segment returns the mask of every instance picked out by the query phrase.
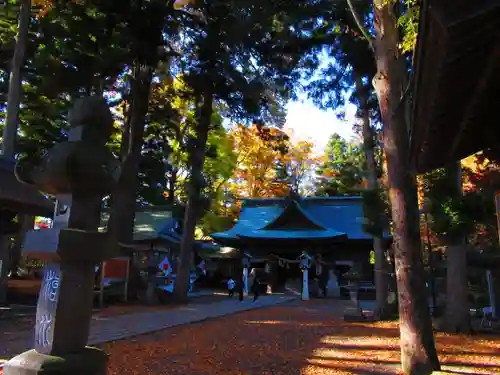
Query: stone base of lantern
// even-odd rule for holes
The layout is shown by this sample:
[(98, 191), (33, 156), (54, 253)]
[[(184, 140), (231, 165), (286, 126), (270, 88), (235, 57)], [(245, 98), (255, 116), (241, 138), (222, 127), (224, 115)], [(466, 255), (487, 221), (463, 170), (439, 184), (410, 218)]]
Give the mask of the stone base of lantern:
[(55, 356), (42, 354), (34, 350), (27, 351), (13, 358), (4, 365), (3, 375), (38, 375), (42, 374), (47, 375), (106, 375), (107, 363), (108, 358), (104, 351), (92, 347), (88, 347), (80, 352), (61, 356)]
[(352, 309), (347, 309), (344, 313), (344, 321), (349, 322), (364, 322), (367, 320), (364, 314), (359, 309), (355, 308), (350, 308)]

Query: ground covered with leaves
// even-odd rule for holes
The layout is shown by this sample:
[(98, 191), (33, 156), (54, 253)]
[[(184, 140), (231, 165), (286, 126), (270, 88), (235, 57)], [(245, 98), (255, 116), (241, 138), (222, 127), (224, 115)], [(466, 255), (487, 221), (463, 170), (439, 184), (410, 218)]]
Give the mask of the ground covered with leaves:
[[(343, 308), (338, 301), (318, 301), (300, 302), (236, 314), (226, 317), (189, 325), (176, 327), (155, 333), (106, 344), (104, 348), (110, 355), (108, 375), (145, 374), (189, 374), (193, 375), (228, 374), (274, 374), (399, 374), (399, 334), (397, 323), (345, 323), (342, 318)], [(475, 335), (467, 336), (437, 334), (436, 338), (443, 370), (453, 374), (500, 374), (500, 337)]]

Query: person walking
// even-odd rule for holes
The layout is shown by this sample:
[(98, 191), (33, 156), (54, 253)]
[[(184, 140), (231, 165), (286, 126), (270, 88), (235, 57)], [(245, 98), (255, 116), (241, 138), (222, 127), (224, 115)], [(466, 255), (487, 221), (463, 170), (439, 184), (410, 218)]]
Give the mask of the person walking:
[(259, 296), (260, 288), (260, 283), (258, 279), (256, 278), (255, 277), (252, 287), (252, 291), (254, 298), (253, 297), (253, 302), (256, 302)]
[(232, 277), (230, 277), (227, 282), (228, 294), (229, 298), (232, 298), (234, 294), (235, 282)]

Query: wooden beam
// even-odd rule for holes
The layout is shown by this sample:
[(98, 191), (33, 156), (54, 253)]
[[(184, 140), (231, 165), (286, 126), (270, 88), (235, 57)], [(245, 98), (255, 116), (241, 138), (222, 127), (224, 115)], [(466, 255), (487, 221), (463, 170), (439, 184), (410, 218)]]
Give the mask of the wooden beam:
[(463, 118), (458, 128), (458, 133), (454, 140), (450, 151), (448, 155), (449, 159), (453, 160), (453, 155), (456, 153), (462, 139), (463, 134), (466, 127), (474, 115), (474, 112), (478, 106), (482, 99), (482, 94), (486, 88), (493, 74), (500, 73), (496, 69), (500, 60), (500, 36), (498, 33), (494, 39), (494, 44), (492, 48), (491, 53), (487, 60), (481, 76), (471, 96), (471, 98), (464, 112)]

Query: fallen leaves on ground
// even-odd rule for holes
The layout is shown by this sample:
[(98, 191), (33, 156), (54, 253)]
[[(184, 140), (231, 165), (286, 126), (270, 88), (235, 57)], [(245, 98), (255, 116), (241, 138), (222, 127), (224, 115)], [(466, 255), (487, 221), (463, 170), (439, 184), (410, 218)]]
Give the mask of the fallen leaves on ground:
[[(120, 303), (108, 306), (101, 310), (95, 312), (94, 316), (108, 317), (138, 313), (155, 311), (162, 310), (172, 310), (178, 308), (178, 305), (172, 304), (145, 305), (137, 301), (130, 303)], [(227, 296), (211, 295), (192, 297), (190, 300), (190, 304), (208, 304), (221, 301), (227, 299)]]
[[(396, 323), (347, 323), (342, 320), (342, 309), (333, 307), (338, 301), (327, 300), (302, 302), (246, 312), (190, 325), (180, 326), (158, 332), (103, 345), (110, 356), (108, 375), (149, 374), (236, 375), (240, 374), (257, 375), (301, 374), (305, 375), (348, 374), (399, 374), (399, 331)], [(470, 336), (437, 334), (436, 338), (443, 369), (456, 374), (500, 374), (500, 338), (475, 335)]]

